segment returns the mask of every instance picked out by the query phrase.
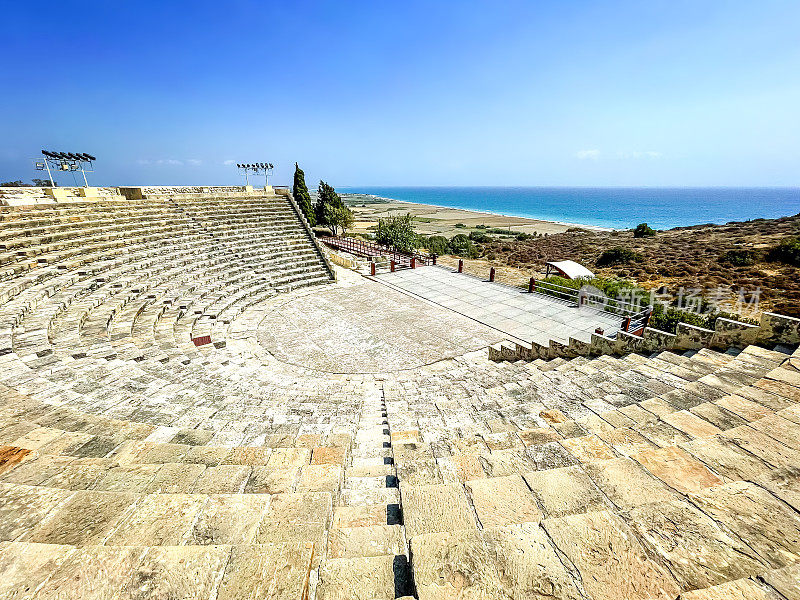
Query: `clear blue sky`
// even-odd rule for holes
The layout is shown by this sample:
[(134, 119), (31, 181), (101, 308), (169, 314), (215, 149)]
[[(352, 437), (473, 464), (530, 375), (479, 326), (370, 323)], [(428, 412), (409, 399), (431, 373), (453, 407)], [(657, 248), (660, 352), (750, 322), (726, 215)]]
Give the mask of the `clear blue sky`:
[(0, 41), (2, 140), (0, 144), (0, 180), (35, 177), (28, 160), (43, 148), (89, 152), (99, 157), (95, 184), (232, 184), (240, 181), (230, 162), (267, 161), (277, 164), (275, 183), (288, 183), (295, 160), (305, 168), (310, 185), (323, 178), (335, 186), (362, 185), (800, 185), (800, 2), (763, 0), (531, 1), (384, 2), (380, 1), (273, 2), (254, 0), (105, 2), (56, 2), (6, 2), (2, 4), (3, 32)]

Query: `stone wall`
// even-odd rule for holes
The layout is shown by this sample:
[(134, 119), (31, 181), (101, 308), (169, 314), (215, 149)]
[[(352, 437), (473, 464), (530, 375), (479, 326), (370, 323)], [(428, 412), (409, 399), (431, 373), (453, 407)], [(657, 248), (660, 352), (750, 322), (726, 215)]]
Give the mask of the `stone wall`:
[(707, 347), (723, 351), (729, 348), (743, 348), (752, 344), (771, 346), (779, 344), (792, 345), (800, 344), (800, 319), (766, 312), (762, 314), (759, 325), (748, 324), (721, 318), (717, 319), (714, 331), (679, 322), (675, 335), (647, 327), (641, 337), (620, 331), (615, 339), (593, 333), (589, 344), (571, 337), (567, 345), (551, 340), (547, 346), (535, 342), (523, 344), (506, 341), (489, 347), (489, 358), (496, 361), (533, 360), (537, 359), (572, 358), (576, 356), (619, 355), (635, 352), (651, 353), (667, 350), (680, 352)]

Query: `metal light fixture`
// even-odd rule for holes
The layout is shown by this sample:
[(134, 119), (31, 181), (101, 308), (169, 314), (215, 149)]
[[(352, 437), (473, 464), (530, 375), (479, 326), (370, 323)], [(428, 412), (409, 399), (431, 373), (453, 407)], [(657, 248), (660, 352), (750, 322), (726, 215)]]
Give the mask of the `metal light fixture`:
[(82, 173), (85, 186), (88, 187), (88, 182), (86, 176), (86, 172), (94, 172), (93, 163), (97, 157), (87, 153), (82, 153), (62, 152), (42, 150), (43, 159), (33, 159), (35, 169), (41, 171), (47, 171), (50, 182), (55, 188), (56, 184), (52, 175), (51, 169), (72, 172), (74, 177), (74, 172), (79, 171)]

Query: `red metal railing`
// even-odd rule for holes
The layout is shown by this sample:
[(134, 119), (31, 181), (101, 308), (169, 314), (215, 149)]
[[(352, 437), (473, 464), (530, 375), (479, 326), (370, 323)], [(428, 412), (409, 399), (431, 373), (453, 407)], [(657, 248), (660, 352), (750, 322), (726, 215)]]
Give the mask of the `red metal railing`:
[(388, 258), (400, 267), (412, 267), (412, 261), (419, 265), (424, 265), (435, 264), (435, 256), (430, 256), (417, 253), (410, 253), (402, 252), (367, 241), (355, 238), (349, 238), (325, 236), (318, 239), (330, 246), (350, 253), (359, 256), (363, 256), (371, 258), (380, 256)]

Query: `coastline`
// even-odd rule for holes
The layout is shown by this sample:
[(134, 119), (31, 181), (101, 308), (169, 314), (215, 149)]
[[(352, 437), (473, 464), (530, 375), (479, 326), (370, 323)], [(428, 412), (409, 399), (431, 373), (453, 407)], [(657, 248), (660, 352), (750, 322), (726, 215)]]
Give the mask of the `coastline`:
[[(574, 228), (597, 232), (611, 232), (613, 228), (575, 223), (546, 220), (499, 213), (487, 210), (479, 211), (471, 209), (394, 199), (370, 194), (344, 192), (342, 194), (356, 217), (352, 233), (367, 233), (376, 225), (379, 218), (400, 214), (411, 213), (415, 220), (415, 229), (422, 235), (442, 235), (448, 237), (478, 229), (509, 229), (516, 233), (539, 234), (539, 235), (561, 233)], [(358, 198), (370, 199), (370, 202), (359, 202)]]

